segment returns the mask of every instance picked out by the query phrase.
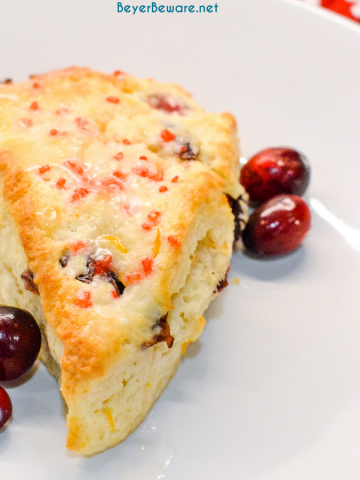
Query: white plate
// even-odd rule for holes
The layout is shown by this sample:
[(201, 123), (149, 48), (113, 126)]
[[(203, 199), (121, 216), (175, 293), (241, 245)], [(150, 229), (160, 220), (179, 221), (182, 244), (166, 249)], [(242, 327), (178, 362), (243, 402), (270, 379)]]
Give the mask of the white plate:
[(2, 3), (0, 22), (0, 76), (23, 80), (29, 74), (74, 64), (87, 65), (109, 72), (119, 68), (135, 74), (184, 84), (204, 106), (212, 110), (230, 110), (238, 117), (245, 157), (270, 145), (290, 145), (302, 150), (310, 159), (313, 171), (309, 196), (313, 209), (313, 228), (303, 247), (286, 258), (273, 261), (257, 261), (235, 254), (230, 277), (240, 276), (241, 286), (231, 285), (207, 311), (208, 324), (200, 341), (190, 347), (178, 373), (143, 425), (120, 446), (88, 459), (65, 452), (66, 433), (63, 409), (55, 382), (41, 367), (30, 381), (10, 390), (15, 410), (13, 422), (0, 436), (0, 478), (6, 480), (101, 480), (158, 480), (240, 480), (358, 480), (360, 476), (360, 332), (359, 303), (360, 275), (360, 29), (354, 24), (295, 2), (276, 0), (218, 0), (219, 12), (211, 14), (117, 14), (115, 1), (63, 0), (54, 3), (47, 0), (16, 0)]

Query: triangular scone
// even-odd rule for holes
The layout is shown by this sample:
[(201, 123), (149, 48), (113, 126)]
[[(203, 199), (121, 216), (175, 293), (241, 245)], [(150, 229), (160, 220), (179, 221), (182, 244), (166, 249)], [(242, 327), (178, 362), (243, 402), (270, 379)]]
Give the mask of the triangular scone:
[(36, 77), (26, 83), (0, 85), (0, 302), (29, 310), (39, 322), (43, 335), (42, 358), (51, 373), (57, 377), (67, 406), (68, 448), (88, 455), (101, 451), (123, 440), (144, 418), (175, 372), (186, 345), (198, 338), (205, 324), (202, 314), (210, 302), (225, 285), (234, 239), (234, 219), (226, 194), (231, 203), (245, 193), (239, 183), (239, 170), (235, 122), (230, 114), (207, 114), (178, 86), (137, 79), (119, 72), (108, 76), (87, 69), (73, 68)]

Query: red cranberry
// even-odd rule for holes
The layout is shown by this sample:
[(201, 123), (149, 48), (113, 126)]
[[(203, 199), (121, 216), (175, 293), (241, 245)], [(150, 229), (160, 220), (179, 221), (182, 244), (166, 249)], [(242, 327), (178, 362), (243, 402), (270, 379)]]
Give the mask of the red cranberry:
[(12, 415), (12, 403), (8, 394), (0, 385), (0, 429), (5, 425)]
[(245, 188), (249, 195), (250, 201), (254, 204), (262, 203), (279, 194), (292, 194), (302, 196), (306, 190), (309, 183), (310, 175), (310, 169), (308, 161), (303, 155), (296, 151), (289, 148), (269, 148), (260, 152), (251, 158), (243, 167), (241, 171), (240, 181)]
[(163, 95), (151, 95), (148, 100), (149, 105), (153, 108), (162, 111), (167, 114), (178, 113), (181, 115), (185, 114), (184, 113), (184, 107), (178, 104), (174, 101), (170, 99)]
[(245, 247), (250, 251), (258, 255), (280, 255), (291, 252), (298, 247), (309, 230), (311, 222), (311, 213), (306, 203), (299, 196), (291, 195), (278, 195), (254, 210), (250, 217), (243, 234), (243, 242)]
[(17, 379), (26, 373), (33, 365), (39, 353), (41, 344), (41, 335), (40, 330), (33, 316), (27, 311), (12, 307), (0, 306), (0, 381), (9, 381)]

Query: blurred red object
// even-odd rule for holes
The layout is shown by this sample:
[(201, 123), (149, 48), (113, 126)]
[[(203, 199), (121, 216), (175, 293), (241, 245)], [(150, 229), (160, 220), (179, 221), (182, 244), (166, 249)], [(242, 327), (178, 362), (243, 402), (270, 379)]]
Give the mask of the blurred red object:
[(360, 23), (360, 0), (302, 0), (308, 3), (321, 6), (330, 10), (353, 20)]

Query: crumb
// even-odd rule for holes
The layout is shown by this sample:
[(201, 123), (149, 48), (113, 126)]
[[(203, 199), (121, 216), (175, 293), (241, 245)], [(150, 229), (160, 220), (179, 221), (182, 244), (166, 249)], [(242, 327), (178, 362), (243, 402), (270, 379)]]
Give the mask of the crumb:
[(231, 279), (231, 284), (235, 285), (239, 285), (240, 283), (240, 279), (238, 277), (234, 277), (236, 278)]

